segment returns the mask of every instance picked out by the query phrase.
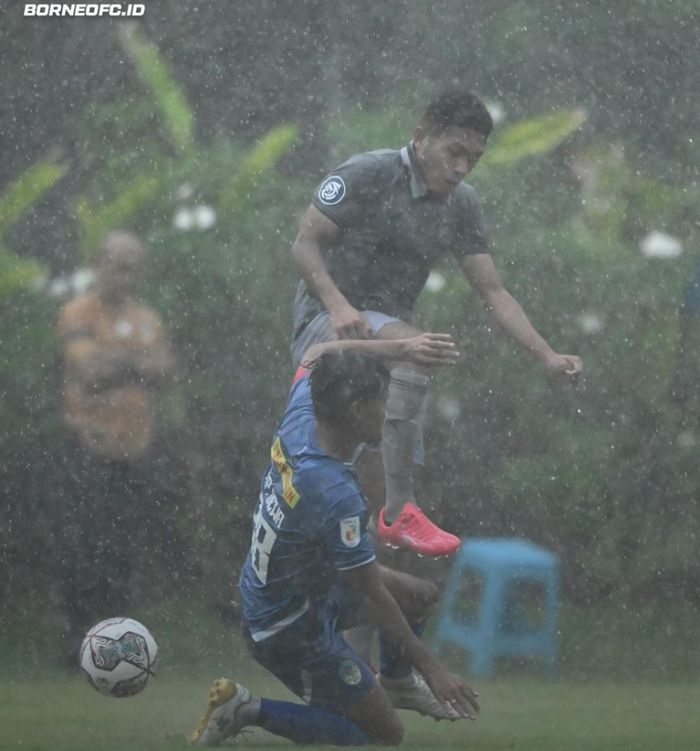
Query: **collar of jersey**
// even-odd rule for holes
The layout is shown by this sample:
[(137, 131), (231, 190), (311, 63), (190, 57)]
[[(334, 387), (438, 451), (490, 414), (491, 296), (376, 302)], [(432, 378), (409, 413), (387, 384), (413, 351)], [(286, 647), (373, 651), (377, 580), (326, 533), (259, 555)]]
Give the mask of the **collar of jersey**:
[(416, 163), (415, 148), (413, 142), (402, 148), (400, 152), (402, 161), (409, 173), (410, 177), (410, 188), (413, 198), (422, 198), (428, 194), (428, 189), (419, 172)]

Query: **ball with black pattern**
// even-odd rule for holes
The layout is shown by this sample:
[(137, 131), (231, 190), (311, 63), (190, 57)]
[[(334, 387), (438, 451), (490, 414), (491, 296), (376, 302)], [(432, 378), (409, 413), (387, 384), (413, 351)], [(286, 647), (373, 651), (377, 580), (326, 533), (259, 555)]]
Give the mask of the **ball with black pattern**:
[(104, 695), (120, 698), (133, 696), (141, 692), (155, 673), (158, 655), (157, 643), (148, 629), (142, 624), (130, 618), (120, 617), (104, 620), (92, 627), (85, 636), (80, 649), (80, 666), (93, 688)]

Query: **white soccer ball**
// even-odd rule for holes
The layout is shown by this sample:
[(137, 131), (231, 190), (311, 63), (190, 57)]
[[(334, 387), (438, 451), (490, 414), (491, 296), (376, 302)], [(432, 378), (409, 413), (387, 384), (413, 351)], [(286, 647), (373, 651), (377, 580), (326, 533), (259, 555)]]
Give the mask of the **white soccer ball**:
[(155, 675), (158, 651), (157, 643), (147, 628), (137, 621), (129, 618), (118, 617), (104, 620), (92, 627), (83, 640), (80, 651), (80, 666), (87, 676), (89, 683), (99, 692), (109, 696), (120, 698), (136, 695), (144, 689), (150, 677)]

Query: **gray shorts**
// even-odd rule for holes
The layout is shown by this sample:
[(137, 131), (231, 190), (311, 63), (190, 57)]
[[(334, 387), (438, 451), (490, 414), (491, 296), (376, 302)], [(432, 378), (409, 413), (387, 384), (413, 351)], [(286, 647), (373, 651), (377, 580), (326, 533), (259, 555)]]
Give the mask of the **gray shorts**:
[[(330, 341), (334, 338), (331, 330), (329, 314), (324, 310), (311, 320), (291, 344), (291, 351), (294, 370), (298, 368), (305, 352), (314, 344)], [(374, 337), (382, 327), (389, 323), (396, 322), (402, 320), (377, 311), (360, 311), (369, 326)], [(425, 454), (422, 427), (421, 425), (414, 455), (414, 464), (425, 465)], [(365, 450), (376, 450), (369, 447), (363, 445)]]
[[(305, 352), (314, 344), (330, 341), (334, 339), (330, 325), (330, 315), (324, 310), (311, 320), (291, 344), (291, 351), (294, 371), (298, 367)], [(377, 311), (362, 311), (362, 315), (369, 327), (373, 336), (386, 324), (401, 320)]]

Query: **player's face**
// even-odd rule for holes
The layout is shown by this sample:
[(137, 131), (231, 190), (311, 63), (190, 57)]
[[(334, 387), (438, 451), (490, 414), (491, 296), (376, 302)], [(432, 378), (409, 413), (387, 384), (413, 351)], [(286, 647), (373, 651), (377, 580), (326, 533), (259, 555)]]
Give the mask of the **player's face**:
[(379, 446), (381, 442), (388, 395), (388, 388), (377, 397), (371, 400), (357, 404), (354, 411), (355, 413), (357, 434), (358, 442), (366, 443), (373, 446)]
[(419, 170), (430, 192), (439, 195), (448, 195), (476, 165), (483, 153), (486, 145), (486, 136), (473, 130), (452, 127), (438, 133), (427, 132), (420, 126), (415, 130), (414, 141), (415, 149)]

